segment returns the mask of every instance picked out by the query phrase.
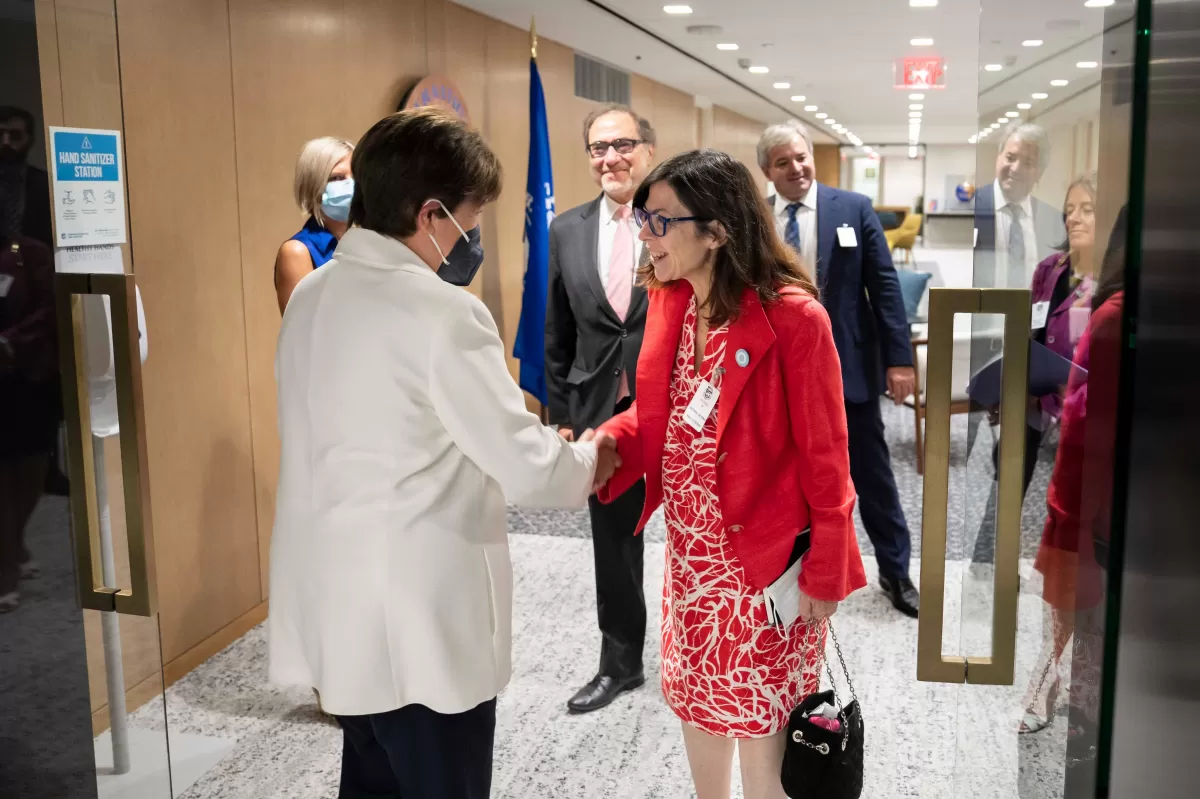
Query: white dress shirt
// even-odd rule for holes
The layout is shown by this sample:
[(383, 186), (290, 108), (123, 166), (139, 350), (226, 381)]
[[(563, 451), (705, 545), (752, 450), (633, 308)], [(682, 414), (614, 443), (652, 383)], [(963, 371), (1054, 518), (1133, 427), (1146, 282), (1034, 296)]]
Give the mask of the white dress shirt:
[[(800, 200), (802, 206), (797, 211), (796, 217), (801, 241), (801, 256), (804, 263), (810, 270), (811, 274), (816, 274), (816, 264), (818, 256), (817, 196), (819, 184), (814, 180), (805, 197)], [(774, 214), (780, 238), (786, 241), (785, 234), (789, 218), (787, 207), (791, 202), (781, 195), (775, 196)]]
[[(602, 284), (607, 292), (614, 240), (620, 223), (615, 216), (620, 206), (604, 194), (602, 198), (598, 224), (599, 224), (597, 263)], [(630, 271), (636, 270), (641, 244), (637, 239), (639, 229), (631, 215), (626, 223), (630, 227), (634, 244), (629, 266)], [(636, 275), (630, 282), (632, 286), (636, 281)], [(631, 202), (624, 207), (632, 208)]]
[(315, 687), (327, 712), (345, 715), (380, 713), (419, 703), (445, 715), (463, 712), (496, 697), (511, 677), (512, 575), (506, 527), (506, 503), (586, 508), (596, 461), (595, 445), (569, 445), (531, 413), (508, 370), (505, 348), (487, 307), (468, 292), (445, 283), (404, 244), (371, 231), (352, 229), (341, 239), (334, 260), (301, 279), (284, 313), (277, 351), (279, 425), (282, 447), (270, 565), (269, 674), (273, 682)]
[(1038, 260), (1038, 245), (1033, 217), (1032, 197), (1028, 196), (1016, 206), (1021, 209), (1020, 216), (1025, 248), (1024, 261), (1021, 272), (1026, 276), (1020, 286), (1008, 286), (1010, 256), (1007, 248), (1013, 217), (1013, 210), (1010, 201), (1005, 197), (998, 179), (994, 181), (995, 215), (995, 243), (997, 271), (993, 288), (1029, 288)]

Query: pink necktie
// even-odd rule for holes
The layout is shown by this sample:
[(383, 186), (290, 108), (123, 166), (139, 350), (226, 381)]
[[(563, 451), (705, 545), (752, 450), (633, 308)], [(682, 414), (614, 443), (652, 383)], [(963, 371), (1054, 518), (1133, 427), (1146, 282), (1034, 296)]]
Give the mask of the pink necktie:
[[(607, 298), (618, 318), (624, 321), (631, 301), (634, 240), (629, 221), (633, 211), (627, 206), (621, 206), (616, 213), (617, 226), (610, 259), (607, 289)], [(623, 369), (616, 401), (621, 401), (630, 395), (627, 374)]]

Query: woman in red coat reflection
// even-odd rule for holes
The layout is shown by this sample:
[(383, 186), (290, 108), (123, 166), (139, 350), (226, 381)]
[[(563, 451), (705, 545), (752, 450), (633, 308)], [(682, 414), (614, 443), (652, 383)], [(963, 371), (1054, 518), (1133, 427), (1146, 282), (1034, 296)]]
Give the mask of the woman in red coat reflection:
[[(798, 258), (779, 241), (768, 210), (747, 169), (726, 153), (705, 150), (683, 153), (655, 168), (637, 191), (633, 204), (651, 260), (640, 273), (652, 297), (637, 374), (639, 395), (635, 405), (600, 429), (615, 439), (623, 465), (599, 494), (609, 502), (645, 475), (647, 498), (639, 530), (658, 507), (664, 506), (667, 534), (662, 640), (662, 687), (668, 703), (683, 722), (684, 738), (698, 799), (728, 799), (735, 741), (747, 799), (783, 797), (780, 776), (789, 713), (818, 685), (818, 653), (824, 642), (814, 621), (834, 614), (839, 602), (866, 582), (852, 520), (855, 495), (850, 476), (840, 368), (829, 321)], [(797, 537), (808, 528), (811, 542), (799, 576), (801, 618), (789, 629), (769, 622), (762, 592), (788, 569)]]

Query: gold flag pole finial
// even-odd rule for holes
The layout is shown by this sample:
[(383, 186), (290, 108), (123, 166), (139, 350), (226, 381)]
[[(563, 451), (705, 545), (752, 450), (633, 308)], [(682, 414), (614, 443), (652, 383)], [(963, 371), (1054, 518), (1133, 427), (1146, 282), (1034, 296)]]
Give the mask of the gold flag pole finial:
[(536, 22), (534, 18), (531, 18), (530, 40), (531, 42), (531, 56), (535, 61), (537, 57), (537, 48), (538, 42), (536, 28)]

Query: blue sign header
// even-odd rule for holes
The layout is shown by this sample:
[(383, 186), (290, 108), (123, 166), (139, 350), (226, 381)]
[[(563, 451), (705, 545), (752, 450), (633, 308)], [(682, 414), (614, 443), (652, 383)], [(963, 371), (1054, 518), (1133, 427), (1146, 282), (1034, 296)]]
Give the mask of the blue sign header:
[(109, 134), (83, 133), (56, 131), (53, 136), (53, 155), (57, 181), (119, 181), (117, 136)]

